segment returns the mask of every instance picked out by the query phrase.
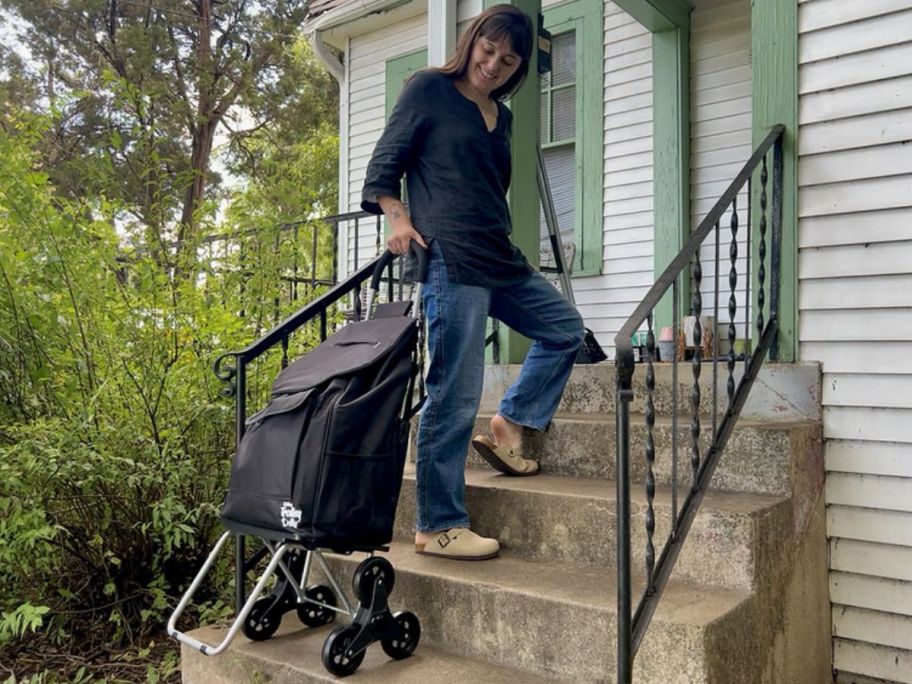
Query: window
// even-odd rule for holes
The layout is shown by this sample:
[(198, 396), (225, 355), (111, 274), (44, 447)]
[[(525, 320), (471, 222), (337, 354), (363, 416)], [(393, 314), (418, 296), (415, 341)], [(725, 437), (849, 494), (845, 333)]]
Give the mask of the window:
[[(602, 264), (602, 169), (603, 145), (602, 94), (603, 68), (601, 2), (597, 0), (574, 0), (548, 9), (544, 13), (545, 26), (552, 34), (552, 71), (541, 78), (541, 123), (540, 140), (561, 236), (564, 243), (572, 241), (576, 246), (573, 275), (592, 275), (600, 273)], [(550, 247), (543, 215), (540, 211), (540, 235), (543, 247)], [(587, 82), (593, 84), (588, 89), (580, 86)]]
[[(556, 215), (563, 243), (575, 242), (577, 185), (576, 162), (577, 153), (576, 146), (576, 37), (575, 30), (552, 36), (552, 71), (541, 78), (541, 124), (540, 139)], [(543, 249), (548, 249), (550, 244), (543, 212), (541, 212), (540, 225), (540, 237)]]

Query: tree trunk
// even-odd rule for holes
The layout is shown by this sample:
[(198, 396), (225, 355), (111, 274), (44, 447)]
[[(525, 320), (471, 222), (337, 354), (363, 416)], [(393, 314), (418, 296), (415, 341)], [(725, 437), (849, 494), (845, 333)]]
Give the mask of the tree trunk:
[(197, 46), (197, 110), (193, 130), (191, 157), (191, 171), (193, 175), (185, 194), (177, 243), (178, 254), (182, 254), (187, 241), (194, 237), (197, 219), (197, 212), (203, 200), (215, 129), (218, 124), (219, 116), (214, 107), (213, 81), (210, 66), (212, 61), (211, 42), (212, 0), (196, 0), (199, 23), (199, 38)]
[(209, 119), (199, 122), (193, 136), (191, 158), (191, 168), (193, 176), (185, 194), (178, 239), (179, 249), (183, 248), (184, 243), (194, 237), (197, 220), (197, 212), (205, 196), (206, 183), (215, 131), (220, 121), (220, 116), (212, 112)]

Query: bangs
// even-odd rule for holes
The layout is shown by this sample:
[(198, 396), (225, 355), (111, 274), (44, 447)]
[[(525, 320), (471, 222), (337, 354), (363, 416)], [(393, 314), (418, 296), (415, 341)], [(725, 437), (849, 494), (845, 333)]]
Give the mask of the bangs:
[(531, 55), (531, 43), (527, 28), (514, 15), (502, 14), (490, 17), (480, 28), (479, 36), (495, 42), (506, 40), (509, 44), (511, 51), (523, 60), (528, 60)]

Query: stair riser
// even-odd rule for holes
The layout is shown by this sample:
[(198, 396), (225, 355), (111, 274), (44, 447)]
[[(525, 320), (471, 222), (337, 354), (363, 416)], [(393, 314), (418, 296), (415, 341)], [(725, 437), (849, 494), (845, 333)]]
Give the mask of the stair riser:
[[(616, 502), (581, 496), (567, 496), (468, 486), (466, 499), (474, 530), (483, 535), (497, 538), (504, 549), (513, 554), (532, 559), (556, 560), (600, 566), (614, 572), (616, 556)], [(765, 548), (766, 537), (773, 532), (772, 519), (785, 513), (786, 502), (752, 514), (739, 514), (701, 509), (694, 522), (675, 567), (674, 578), (740, 589), (751, 589), (754, 581), (756, 549)], [(415, 533), (415, 480), (408, 479), (404, 482), (397, 512), (396, 535), (407, 540)], [(645, 558), (646, 538), (646, 506), (633, 503), (632, 508), (632, 548), (636, 564), (633, 572), (646, 572), (640, 559)], [(671, 527), (670, 501), (656, 501), (655, 556), (659, 554)]]
[[(820, 416), (820, 369), (814, 364), (765, 364), (759, 373), (742, 413), (743, 417), (782, 420), (818, 420)], [(616, 404), (616, 373), (613, 363), (605, 363), (594, 366), (575, 366), (558, 408), (559, 412), (614, 413)], [(496, 412), (501, 397), (519, 374), (519, 365), (488, 365), (485, 370), (485, 380), (481, 408), (483, 412)], [(671, 364), (655, 364), (654, 408), (659, 415), (671, 415), (673, 403), (673, 370)], [(678, 365), (677, 396), (679, 412), (689, 412), (693, 379), (691, 362)], [(645, 412), (647, 396), (646, 387), (646, 366), (637, 363), (633, 379), (634, 396), (629, 409), (637, 413)], [(712, 408), (713, 380), (712, 364), (704, 362), (700, 374), (701, 410), (705, 416)], [(716, 383), (716, 405), (719, 413), (727, 409), (727, 366), (720, 361)], [(737, 363), (734, 379), (739, 382), (743, 372), (743, 363)]]
[[(417, 614), (421, 619), (423, 644), (437, 646), (465, 656), (471, 654), (488, 661), (564, 681), (583, 682), (614, 682), (616, 646), (614, 610), (563, 602), (559, 598), (504, 591), (490, 585), (455, 581), (404, 571), (397, 567), (396, 582), (391, 602), (394, 611), (401, 604)], [(706, 629), (719, 629), (719, 624), (702, 629), (657, 621), (652, 625), (650, 637), (636, 663), (636, 681), (689, 682), (705, 681), (702, 645)], [(340, 571), (351, 574), (355, 560), (334, 558), (333, 565), (346, 564)], [(593, 592), (600, 591), (598, 577), (593, 580)]]
[[(713, 489), (753, 493), (788, 494), (793, 439), (800, 438), (813, 427), (767, 428), (743, 426), (735, 429), (713, 477)], [(544, 473), (613, 479), (616, 475), (616, 444), (614, 426), (604, 422), (556, 419), (546, 433), (529, 432), (525, 449), (529, 457), (540, 460)], [(632, 482), (644, 483), (646, 474), (646, 429), (641, 417), (633, 417), (630, 434), (630, 467)], [(670, 484), (672, 467), (671, 425), (657, 425), (654, 430), (656, 457), (654, 472), (657, 484)], [(678, 427), (678, 484), (690, 486), (692, 479), (690, 460), (690, 424), (681, 422)], [(474, 429), (475, 433), (489, 433), (489, 418), (479, 416)], [(468, 464), (482, 466), (487, 464), (470, 448), (468, 454)], [(709, 430), (705, 430), (701, 442), (701, 457), (705, 453)], [(409, 457), (414, 461), (414, 443)]]

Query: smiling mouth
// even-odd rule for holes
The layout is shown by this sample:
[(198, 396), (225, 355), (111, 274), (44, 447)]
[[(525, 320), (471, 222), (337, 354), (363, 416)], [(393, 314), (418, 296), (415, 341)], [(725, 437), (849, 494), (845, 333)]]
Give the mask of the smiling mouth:
[(495, 80), (497, 79), (497, 75), (491, 75), (482, 68), (480, 67), (479, 66), (479, 70), (483, 77), (488, 80)]

